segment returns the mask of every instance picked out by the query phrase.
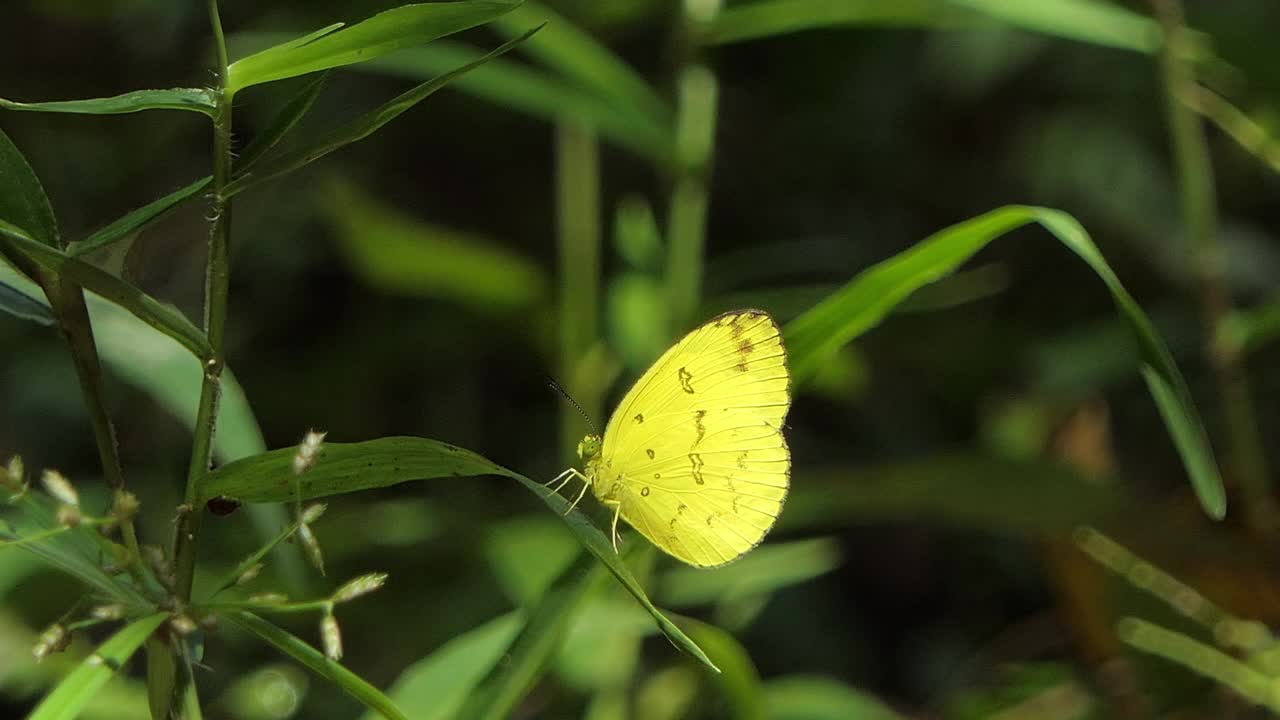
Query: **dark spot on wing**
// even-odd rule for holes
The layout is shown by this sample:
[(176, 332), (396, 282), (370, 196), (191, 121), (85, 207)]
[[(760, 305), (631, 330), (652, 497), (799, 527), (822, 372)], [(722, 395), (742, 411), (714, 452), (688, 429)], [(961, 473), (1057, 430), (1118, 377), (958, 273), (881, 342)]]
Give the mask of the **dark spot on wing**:
[(742, 338), (738, 344), (738, 352), (743, 355), (753, 352), (754, 346), (750, 339)]
[(634, 417), (635, 423), (642, 424), (644, 421), (644, 417), (642, 413), (637, 413)]
[(695, 447), (703, 439), (706, 433), (705, 425), (703, 421), (707, 411), (704, 409), (695, 410), (695, 418), (696, 438), (694, 442)]
[(654, 450), (650, 448), (651, 449), (646, 449), (646, 453), (649, 459), (652, 460), (655, 458), (655, 452)]
[(692, 473), (697, 484), (701, 485), (706, 484), (702, 473), (702, 469), (705, 464), (699, 453), (690, 453), (689, 456), (692, 466)]
[(641, 488), (641, 493), (639, 493), (643, 496), (648, 496), (650, 493), (650, 488), (646, 486)]
[(684, 366), (678, 369), (678, 376), (679, 382), (683, 390), (687, 393), (692, 394), (695, 392), (691, 385), (692, 375)]

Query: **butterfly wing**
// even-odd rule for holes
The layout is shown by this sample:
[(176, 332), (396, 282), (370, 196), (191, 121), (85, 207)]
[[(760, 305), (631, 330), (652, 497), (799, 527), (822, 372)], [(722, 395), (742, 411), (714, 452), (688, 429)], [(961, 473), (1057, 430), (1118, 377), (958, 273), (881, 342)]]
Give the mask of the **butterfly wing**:
[(608, 492), (620, 503), (620, 515), (658, 547), (693, 566), (714, 566), (730, 562), (757, 545), (776, 521), (789, 487), (790, 456), (781, 430), (790, 404), (789, 379), (779, 328), (770, 316), (756, 309), (725, 313), (692, 331), (654, 363), (625, 396), (606, 428), (601, 457)]

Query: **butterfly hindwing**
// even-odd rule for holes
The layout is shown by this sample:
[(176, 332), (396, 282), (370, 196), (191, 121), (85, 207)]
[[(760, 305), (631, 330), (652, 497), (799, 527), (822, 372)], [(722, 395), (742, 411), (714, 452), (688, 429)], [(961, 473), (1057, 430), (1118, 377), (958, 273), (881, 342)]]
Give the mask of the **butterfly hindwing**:
[(661, 357), (628, 392), (607, 426), (602, 451), (603, 466), (616, 476), (622, 517), (660, 548), (691, 565), (712, 566), (730, 562), (756, 545), (774, 524), (788, 489), (790, 457), (781, 431), (790, 401), (785, 355), (777, 326), (765, 312), (748, 310), (724, 314), (695, 329)]

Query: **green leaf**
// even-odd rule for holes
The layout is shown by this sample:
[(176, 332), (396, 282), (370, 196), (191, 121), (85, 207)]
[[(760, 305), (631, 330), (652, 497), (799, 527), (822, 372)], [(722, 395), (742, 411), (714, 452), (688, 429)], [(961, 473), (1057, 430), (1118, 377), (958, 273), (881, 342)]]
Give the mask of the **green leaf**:
[(713, 680), (727, 704), (728, 717), (738, 720), (765, 720), (767, 716), (759, 674), (745, 648), (728, 632), (718, 627), (690, 618), (681, 617), (679, 623), (696, 642), (705, 649), (710, 657), (721, 669), (721, 673), (713, 675)]
[(10, 314), (21, 319), (28, 320), (44, 325), (49, 326), (54, 324), (55, 319), (47, 302), (43, 297), (37, 299), (7, 283), (5, 276), (11, 273), (17, 275), (6, 263), (0, 263), (0, 311)]
[(330, 660), (302, 640), (260, 617), (247, 612), (230, 612), (220, 616), (228, 621), (255, 635), (316, 674), (334, 684), (368, 708), (377, 712), (389, 720), (407, 720), (408, 716), (389, 698), (376, 688), (340, 664)]
[(1088, 478), (1065, 465), (1043, 461), (1023, 461), (964, 455), (953, 455), (851, 468), (810, 471), (794, 491), (779, 522), (786, 528), (828, 527), (879, 522), (917, 522), (1032, 539), (1066, 533), (1081, 524), (1102, 524), (1134, 508), (1137, 502), (1115, 484)]
[(171, 88), (133, 91), (111, 97), (79, 100), (23, 103), (0, 98), (0, 109), (23, 111), (101, 115), (124, 114), (150, 110), (181, 110), (201, 112), (212, 117), (216, 109), (216, 96), (213, 90), (198, 88)]
[(72, 243), (67, 252), (74, 257), (79, 257), (141, 232), (152, 224), (162, 219), (186, 201), (204, 191), (210, 184), (212, 180), (211, 176), (206, 176), (128, 213), (120, 218), (97, 230), (82, 240)]
[(117, 632), (88, 657), (41, 702), (30, 716), (28, 720), (74, 720), (94, 696), (131, 657), (142, 644), (169, 616), (165, 613), (157, 613), (134, 621)]
[(839, 544), (830, 538), (782, 543), (770, 543), (757, 548), (732, 565), (708, 569), (679, 566), (675, 567), (664, 576), (659, 594), (665, 604), (688, 605), (730, 600), (765, 594), (818, 577), (838, 567), (840, 562)]
[(149, 325), (176, 340), (201, 360), (211, 357), (212, 351), (204, 334), (172, 306), (161, 303), (134, 286), (87, 263), (69, 256), (54, 248), (39, 243), (23, 230), (0, 220), (0, 247), (26, 257), (67, 280), (121, 306)]
[[(515, 613), (509, 613), (455, 637), (429, 655), (406, 668), (390, 689), (389, 695), (405, 712), (417, 720), (447, 720), (455, 717), (458, 709), (488, 671), (499, 663), (522, 626), (521, 617)], [(373, 713), (367, 713), (362, 720), (377, 720)]]
[(444, 298), (482, 312), (508, 313), (528, 310), (548, 299), (550, 283), (539, 264), (487, 239), (435, 226), (400, 213), (363, 191), (352, 182), (333, 178), (324, 194), (323, 209), (332, 220), (340, 246), (345, 251), (350, 266), (372, 284), (384, 290), (407, 295)]
[(493, 665), (491, 671), (470, 695), (455, 717), (461, 720), (499, 720), (510, 717), (519, 701), (544, 670), (563, 638), (577, 606), (605, 577), (600, 565), (584, 552), (578, 560), (564, 572), (546, 592), (530, 614), (522, 629), (502, 655), (503, 661)]
[(1090, 266), (1110, 291), (1113, 301), (1137, 342), (1144, 364), (1143, 375), (1206, 513), (1217, 520), (1225, 516), (1226, 498), (1213, 454), (1186, 384), (1170, 352), (1138, 305), (1128, 293), (1083, 228), (1073, 217), (1057, 210), (1031, 206), (1007, 206), (940, 231), (911, 248), (860, 273), (844, 287), (786, 325), (784, 332), (794, 378), (802, 381), (810, 377), (832, 352), (879, 324), (891, 310), (919, 288), (948, 275), (994, 239), (1027, 224), (1038, 223)]
[(245, 189), (298, 169), (334, 151), (368, 136), (458, 77), (494, 58), (506, 53), (534, 34), (540, 28), (534, 28), (522, 36), (506, 43), (478, 59), (419, 85), (349, 123), (329, 133), (319, 141), (308, 147), (286, 153), (261, 163), (259, 168), (235, 178), (226, 188), (227, 195), (233, 195)]
[(292, 501), (295, 497), (295, 481), (304, 500), (357, 491), (385, 487), (412, 480), (492, 475), (519, 478), (518, 474), (500, 466), (470, 451), (439, 441), (413, 437), (387, 437), (359, 443), (324, 443), (314, 466), (299, 477), (293, 473), (292, 462), (297, 448), (289, 447), (250, 457), (222, 466), (208, 476), (202, 486), (198, 501), (202, 503), (214, 497), (223, 496), (250, 503)]
[(232, 63), (228, 69), (227, 92), (233, 94), (246, 87), (365, 61), (396, 50), (420, 44), (483, 24), (517, 7), (518, 3), (483, 0), (469, 0), (464, 2), (446, 2), (406, 5), (380, 13), (364, 21), (348, 27), (332, 26), (301, 40), (254, 54)]
[(1022, 0), (947, 0), (954, 6), (972, 10), (1006, 24), (1026, 30), (1086, 43), (1147, 53), (1155, 53), (1162, 44), (1162, 34), (1156, 21), (1116, 4), (1099, 0), (1037, 0), (1033, 3)]
[(495, 20), (494, 27), (509, 36), (518, 35), (531, 25), (546, 24), (546, 29), (523, 47), (522, 51), (571, 81), (588, 89), (630, 114), (640, 114), (663, 126), (669, 122), (671, 113), (665, 102), (640, 74), (596, 39), (547, 7), (528, 0), (520, 8)]
[(328, 76), (327, 72), (317, 75), (306, 82), (296, 95), (289, 100), (273, 117), (263, 130), (257, 134), (241, 154), (235, 165), (235, 173), (242, 173), (247, 171), (271, 149), (277, 145), (301, 120), (309, 111), (325, 86)]
[(772, 680), (765, 685), (765, 705), (771, 720), (898, 720), (903, 717), (875, 698), (841, 683), (824, 677), (793, 675)]
[(806, 30), (840, 27), (874, 26), (944, 28), (973, 26), (973, 15), (950, 5), (946, 0), (897, 0), (891, 3), (880, 0), (758, 0), (754, 2), (735, 5), (724, 10), (698, 28), (698, 39), (705, 44), (720, 44), (743, 41)]
[(4, 132), (0, 129), (0, 220), (24, 229), (39, 242), (49, 247), (60, 247), (60, 241), (55, 217), (42, 185), (23, 155)]
[(411, 480), (491, 475), (513, 478), (540, 498), (567, 523), (582, 544), (604, 564), (655, 620), (659, 628), (675, 646), (713, 668), (703, 652), (657, 609), (600, 530), (579, 510), (568, 511), (570, 503), (561, 496), (520, 474), (496, 464), (475, 453), (440, 441), (413, 437), (389, 437), (353, 444), (325, 443), (314, 466), (299, 477), (293, 474), (292, 465), (295, 448), (284, 448), (228, 464), (211, 473), (202, 486), (199, 504), (219, 495), (252, 503), (289, 501), (299, 496), (304, 500), (367, 489), (386, 487)]
[[(651, 116), (628, 111), (595, 92), (526, 65), (499, 58), (455, 80), (451, 85), (459, 90), (500, 106), (553, 122), (572, 117), (624, 148), (661, 165), (668, 164), (673, 154), (672, 130)], [(356, 68), (361, 71), (381, 73), (418, 80), (476, 60), (481, 52), (446, 40), (382, 57)]]

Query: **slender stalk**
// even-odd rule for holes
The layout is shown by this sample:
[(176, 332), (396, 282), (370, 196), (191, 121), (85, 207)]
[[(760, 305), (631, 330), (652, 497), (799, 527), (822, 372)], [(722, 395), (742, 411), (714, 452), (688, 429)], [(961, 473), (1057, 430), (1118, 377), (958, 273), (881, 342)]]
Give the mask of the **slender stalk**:
[[(600, 384), (582, 377), (583, 359), (596, 343), (600, 333), (601, 213), (598, 141), (594, 131), (567, 118), (557, 125), (556, 148), (557, 215), (560, 283), (560, 379), (590, 417), (600, 416), (600, 393), (593, 389)], [(572, 458), (571, 451), (582, 436), (582, 419), (567, 403), (561, 414), (561, 448)]]
[[(208, 0), (207, 7), (215, 42), (219, 88), (217, 111), (214, 118), (213, 173), (211, 210), (213, 219), (209, 242), (205, 284), (204, 327), (213, 354), (205, 365), (184, 499), (184, 508), (178, 517), (172, 556), (175, 568), (175, 600), (180, 607), (190, 603), (202, 511), (196, 504), (200, 484), (210, 469), (225, 357), (225, 329), (229, 285), (228, 248), (231, 223), (231, 203), (225, 191), (231, 177), (232, 149), (231, 141), (233, 97), (227, 90), (228, 56), (216, 0)], [(174, 717), (182, 712), (190, 696), (184, 686), (191, 678), (184, 671), (187, 660), (175, 651), (149, 657), (148, 674), (153, 715), (163, 718)]]
[(1225, 280), (1223, 252), (1216, 233), (1218, 223), (1213, 171), (1201, 120), (1183, 100), (1197, 90), (1194, 74), (1183, 51), (1188, 41), (1183, 10), (1179, 0), (1151, 0), (1164, 34), (1161, 67), (1184, 221), (1190, 233), (1201, 297), (1201, 310), (1207, 338), (1206, 353), (1214, 371), (1228, 437), (1231, 467), (1248, 501), (1248, 522), (1255, 531), (1273, 533), (1280, 528), (1280, 517), (1271, 489), (1248, 380), (1242, 361), (1240, 347), (1216, 341), (1223, 336), (1222, 328), (1231, 311), (1231, 297)]

